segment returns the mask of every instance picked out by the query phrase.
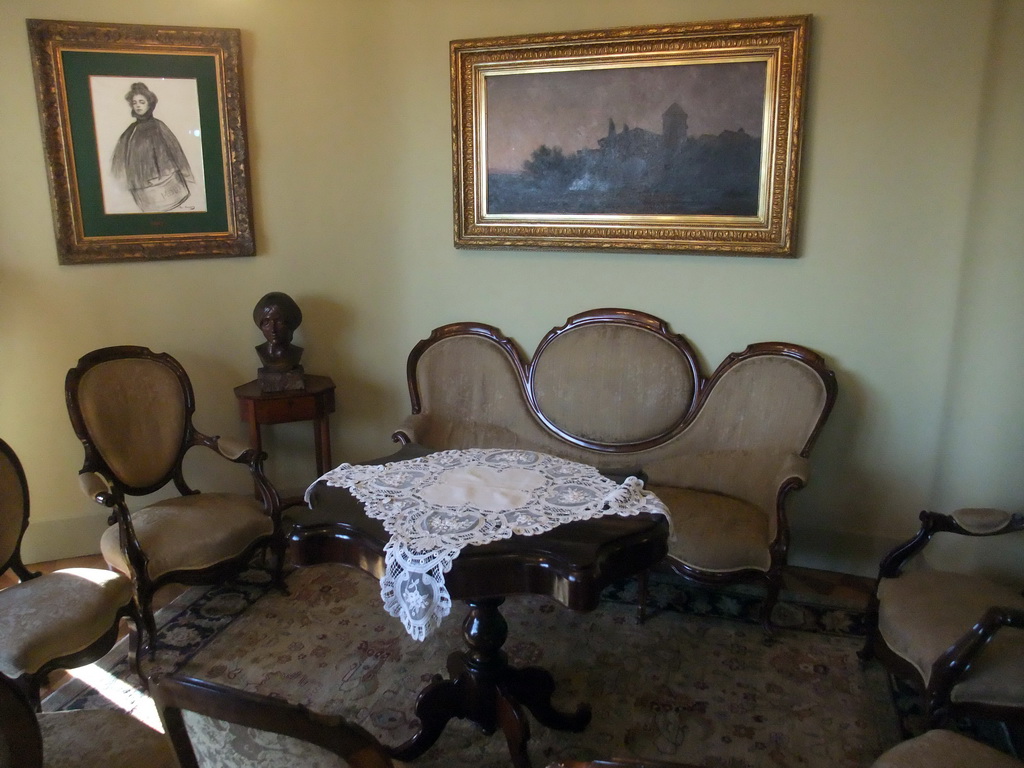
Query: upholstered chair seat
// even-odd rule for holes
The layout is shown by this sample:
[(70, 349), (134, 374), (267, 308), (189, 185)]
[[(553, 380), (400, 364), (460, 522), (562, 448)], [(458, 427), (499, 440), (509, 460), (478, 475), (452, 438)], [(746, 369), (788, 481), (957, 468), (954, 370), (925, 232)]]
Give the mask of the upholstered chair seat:
[(1009, 755), (965, 736), (944, 729), (933, 729), (919, 736), (900, 743), (886, 752), (873, 763), (871, 768), (1022, 768), (1024, 763)]
[(34, 675), (53, 659), (73, 655), (90, 647), (111, 631), (121, 614), (132, 604), (132, 583), (124, 576), (114, 572), (88, 568), (71, 568), (53, 572), (4, 589), (0, 594), (0, 673), (13, 679), (25, 674)]
[[(990, 606), (1002, 606), (1024, 611), (1024, 596), (1013, 589), (980, 576), (938, 571), (911, 571), (891, 579), (882, 579), (878, 586), (879, 609), (878, 630), (889, 648), (916, 668), (926, 685), (930, 684), (934, 663), (952, 646), (969, 631)], [(985, 701), (1024, 708), (1024, 631), (998, 632), (982, 651), (960, 681), (950, 691), (951, 700)]]
[(36, 714), (26, 696), (9, 681), (0, 680), (0, 766), (6, 768), (180, 768), (167, 737), (127, 714), (117, 710), (98, 709)]
[[(273, 522), (256, 499), (248, 495), (220, 493), (203, 493), (170, 498), (133, 512), (132, 519), (141, 548), (149, 554), (147, 566), (148, 578), (155, 580), (176, 569), (200, 570), (237, 557), (249, 547), (254, 540), (273, 535)], [(119, 530), (116, 524), (108, 527), (101, 538), (101, 554), (110, 566), (123, 573), (130, 573), (120, 545)]]
[(769, 548), (771, 541), (768, 515), (755, 505), (726, 495), (685, 488), (651, 485), (650, 489), (667, 505), (672, 521), (673, 531), (669, 546), (669, 556), (682, 565), (704, 572), (729, 572), (747, 569), (768, 571), (771, 565)]

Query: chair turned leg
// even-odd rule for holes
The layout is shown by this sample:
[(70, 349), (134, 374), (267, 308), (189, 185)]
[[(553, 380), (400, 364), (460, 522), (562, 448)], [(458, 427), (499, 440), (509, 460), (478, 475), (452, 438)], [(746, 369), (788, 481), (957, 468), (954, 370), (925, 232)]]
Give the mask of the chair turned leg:
[(638, 600), (636, 624), (643, 624), (646, 619), (646, 611), (649, 594), (649, 577), (650, 573), (649, 569), (644, 569), (637, 577)]
[(128, 661), (131, 671), (141, 680), (144, 690), (148, 690), (148, 679), (143, 673), (142, 667), (143, 635), (142, 622), (137, 607), (133, 601), (125, 615), (129, 623), (128, 646)]
[(140, 585), (136, 586), (135, 611), (140, 620), (136, 626), (138, 630), (138, 652), (140, 659), (143, 650), (147, 650), (147, 656), (151, 662), (155, 659), (156, 642), (157, 632), (154, 613), (152, 606), (152, 593), (145, 586)]
[(284, 569), (287, 552), (288, 542), (286, 538), (282, 535), (272, 542), (270, 546), (273, 551), (273, 558), (274, 562), (272, 580), (273, 585), (283, 594), (288, 596), (289, 592), (284, 575)]

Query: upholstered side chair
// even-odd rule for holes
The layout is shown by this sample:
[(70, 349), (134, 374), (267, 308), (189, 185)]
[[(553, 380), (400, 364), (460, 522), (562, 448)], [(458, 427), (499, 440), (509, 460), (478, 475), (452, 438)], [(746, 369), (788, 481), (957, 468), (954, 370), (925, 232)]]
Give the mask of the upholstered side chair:
[(906, 680), (922, 692), (925, 710), (932, 726), (961, 715), (1024, 723), (1024, 597), (1019, 590), (982, 576), (914, 566), (915, 560), (938, 532), (980, 538), (1018, 533), (1024, 529), (1024, 516), (994, 509), (962, 509), (950, 514), (922, 511), (920, 529), (914, 537), (892, 550), (881, 562), (876, 589), (868, 609), (869, 633), (860, 655), (862, 659), (878, 658), (892, 674)]
[(148, 768), (179, 768), (170, 743), (165, 736), (125, 713), (117, 710), (96, 709), (37, 714), (25, 693), (10, 681), (0, 678), (0, 766), (7, 768)]
[[(65, 387), (68, 410), (74, 430), (84, 447), (86, 457), (78, 479), (86, 496), (113, 511), (99, 545), (104, 559), (115, 570), (130, 576), (150, 655), (155, 651), (156, 628), (152, 604), (154, 592), (166, 584), (215, 584), (233, 576), (248, 566), (257, 552), (271, 550), (275, 558), (274, 583), (283, 590), (283, 565), (286, 543), (282, 527), (280, 497), (263, 472), (264, 453), (197, 430), (192, 424), (195, 402), (192, 385), (183, 367), (172, 356), (133, 345), (102, 348), (83, 356), (67, 374)], [(199, 492), (186, 483), (183, 464), (191, 448), (207, 448), (213, 456), (246, 469), (258, 493)], [(127, 499), (168, 490), (171, 484), (178, 493), (130, 511)]]
[(153, 680), (150, 691), (182, 768), (212, 768), (229, 765), (233, 768), (335, 768), (342, 765), (357, 768), (390, 768), (394, 765), (385, 748), (365, 730), (340, 718), (321, 715), (281, 699), (252, 693), (193, 678), (170, 676)]
[[(0, 672), (24, 692), (34, 707), (39, 707), (40, 688), (51, 671), (78, 667), (96, 661), (112, 648), (117, 640), (120, 618), (132, 618), (132, 639), (137, 654), (137, 617), (134, 609), (130, 580), (118, 573), (94, 568), (67, 568), (44, 574), (29, 571), (23, 561), (20, 547), (29, 522), (29, 491), (24, 469), (16, 454), (5, 441), (0, 440), (0, 574), (10, 570), (20, 581), (0, 591)], [(131, 653), (130, 658), (138, 669), (138, 656)]]

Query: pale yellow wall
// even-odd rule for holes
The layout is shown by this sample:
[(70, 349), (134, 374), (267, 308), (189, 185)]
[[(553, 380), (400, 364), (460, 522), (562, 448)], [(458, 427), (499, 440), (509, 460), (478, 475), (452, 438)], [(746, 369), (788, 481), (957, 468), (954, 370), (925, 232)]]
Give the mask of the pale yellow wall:
[[(890, 541), (910, 533), (921, 507), (996, 504), (1022, 509), (1022, 272), (1021, 190), (1024, 15), (1017, 0), (786, 1), (780, 0), (237, 0), (0, 0), (0, 351), (0, 433), (22, 455), (32, 486), (34, 514), (25, 549), (30, 560), (96, 551), (104, 514), (80, 497), (75, 483), (82, 456), (63, 405), (63, 375), (80, 355), (96, 347), (129, 342), (171, 352), (189, 369), (198, 394), (197, 424), (205, 431), (243, 437), (231, 388), (255, 376), (258, 334), (249, 317), (253, 304), (269, 289), (290, 292), (306, 313), (299, 335), (307, 371), (334, 376), (341, 407), (332, 424), (337, 462), (388, 452), (390, 430), (408, 410), (403, 368), (408, 349), (438, 324), (473, 319), (498, 325), (530, 350), (544, 332), (577, 311), (600, 306), (628, 306), (660, 315), (695, 343), (710, 366), (753, 341), (779, 339), (806, 344), (827, 355), (839, 376), (841, 398), (814, 455), (812, 484), (793, 499), (794, 563), (869, 573)], [(456, 38), (797, 13), (814, 14), (798, 259), (455, 250), (452, 246), (448, 42)], [(241, 28), (258, 253), (255, 259), (58, 267), (24, 20), (29, 17)], [(272, 478), (295, 490), (313, 478), (310, 427), (304, 424), (272, 428)]]

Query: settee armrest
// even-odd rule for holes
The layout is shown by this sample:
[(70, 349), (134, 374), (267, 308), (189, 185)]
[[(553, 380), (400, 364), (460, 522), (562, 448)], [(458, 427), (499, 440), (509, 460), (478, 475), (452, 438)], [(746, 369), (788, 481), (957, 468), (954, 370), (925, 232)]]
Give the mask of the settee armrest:
[(779, 494), (781, 489), (800, 487), (806, 483), (809, 476), (809, 462), (807, 458), (795, 454), (770, 450), (703, 451), (681, 454), (643, 465), (653, 485), (662, 485), (706, 491), (741, 499), (768, 512), (776, 508)]
[(558, 454), (551, 448), (536, 444), (509, 428), (491, 423), (470, 418), (462, 419), (432, 418), (431, 414), (425, 412), (407, 417), (392, 435), (394, 441), (403, 444), (414, 443), (434, 451), (477, 448), (519, 448)]

